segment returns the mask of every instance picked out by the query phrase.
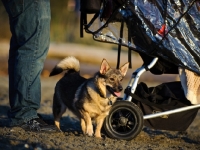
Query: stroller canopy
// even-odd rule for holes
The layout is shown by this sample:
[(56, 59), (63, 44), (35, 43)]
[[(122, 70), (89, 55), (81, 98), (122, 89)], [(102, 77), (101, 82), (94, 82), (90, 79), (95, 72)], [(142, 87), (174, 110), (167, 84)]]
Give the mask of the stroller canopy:
[(143, 53), (149, 56), (162, 58), (164, 60), (177, 66), (188, 69), (200, 75), (200, 0), (104, 0), (101, 8), (99, 12), (95, 14), (91, 20), (85, 27), (86, 32), (93, 34), (93, 38), (98, 41), (119, 44), (128, 47), (133, 50), (139, 53)]

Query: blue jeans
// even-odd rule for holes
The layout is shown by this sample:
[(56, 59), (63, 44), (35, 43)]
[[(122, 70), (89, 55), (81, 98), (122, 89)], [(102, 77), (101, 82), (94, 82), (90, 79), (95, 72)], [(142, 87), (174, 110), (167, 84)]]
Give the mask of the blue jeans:
[(50, 22), (51, 18), (50, 5), (50, 0), (2, 0), (3, 3), (9, 16), (10, 29), (12, 36), (10, 41), (9, 58), (8, 62), (9, 84), (9, 93), (10, 111), (7, 113), (11, 120), (11, 126), (18, 125), (28, 121), (35, 118), (38, 118), (37, 111), (40, 106), (41, 96), (41, 86), (40, 77), (44, 64), (49, 47), (50, 41)]

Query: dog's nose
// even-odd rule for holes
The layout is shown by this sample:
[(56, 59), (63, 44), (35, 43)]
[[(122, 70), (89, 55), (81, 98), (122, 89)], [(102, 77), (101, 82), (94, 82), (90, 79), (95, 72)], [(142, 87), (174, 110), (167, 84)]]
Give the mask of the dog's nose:
[(121, 87), (120, 85), (118, 88), (119, 91), (122, 91), (123, 89), (122, 85)]

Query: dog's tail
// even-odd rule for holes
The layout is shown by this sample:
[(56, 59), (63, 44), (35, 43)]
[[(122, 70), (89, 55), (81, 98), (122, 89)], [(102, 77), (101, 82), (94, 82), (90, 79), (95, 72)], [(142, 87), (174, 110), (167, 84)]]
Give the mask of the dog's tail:
[(71, 56), (70, 57), (66, 57), (66, 58), (62, 60), (54, 67), (49, 76), (53, 76), (58, 74), (64, 71), (64, 70), (68, 70), (69, 72), (69, 70), (77, 72), (81, 71), (80, 70), (80, 66), (79, 59), (78, 61), (75, 57)]

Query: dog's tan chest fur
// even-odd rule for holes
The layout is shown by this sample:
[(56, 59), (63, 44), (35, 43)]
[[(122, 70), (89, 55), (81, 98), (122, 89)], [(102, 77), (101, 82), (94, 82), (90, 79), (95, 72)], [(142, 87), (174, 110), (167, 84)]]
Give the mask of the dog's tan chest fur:
[(95, 96), (95, 99), (94, 97), (91, 103), (89, 102), (84, 103), (83, 105), (83, 109), (89, 113), (92, 118), (96, 118), (94, 117), (104, 114), (104, 115), (108, 115), (110, 109), (112, 105), (109, 104), (109, 101), (112, 101), (113, 104), (116, 100), (116, 98), (114, 97), (107, 99), (109, 98), (104, 99), (106, 98), (100, 98), (97, 96)]

